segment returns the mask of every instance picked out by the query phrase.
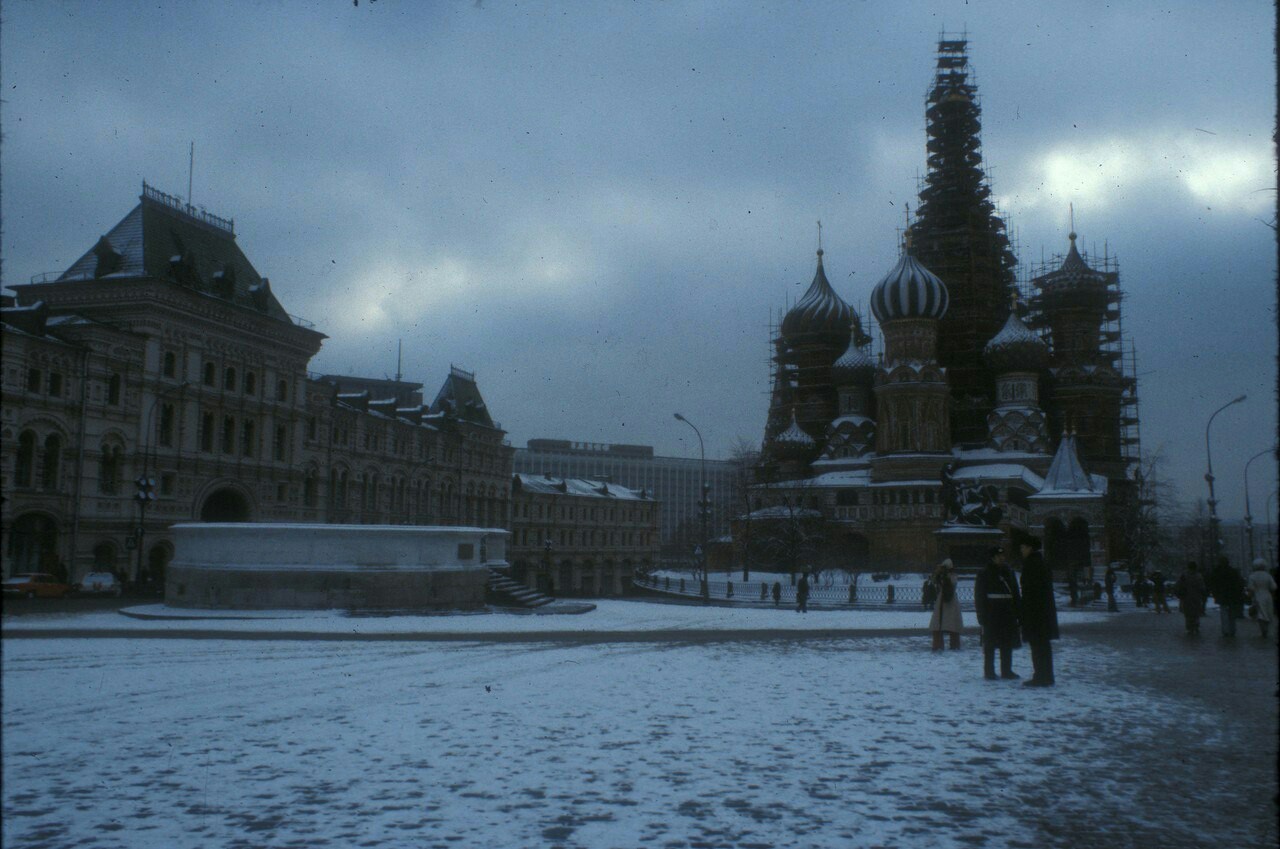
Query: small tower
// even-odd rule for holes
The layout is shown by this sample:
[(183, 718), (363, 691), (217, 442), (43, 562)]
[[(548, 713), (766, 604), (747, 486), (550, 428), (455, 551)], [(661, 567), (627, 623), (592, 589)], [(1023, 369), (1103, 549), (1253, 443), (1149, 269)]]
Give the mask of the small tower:
[(865, 348), (858, 343), (859, 328), (855, 326), (848, 350), (833, 364), (832, 373), (839, 399), (839, 416), (831, 422), (823, 455), (827, 459), (856, 458), (874, 450), (876, 442), (872, 392), (876, 370), (875, 362)]
[(877, 414), (876, 450), (878, 455), (903, 454), (942, 454), (951, 452), (948, 377), (937, 361), (937, 338), (939, 321), (947, 312), (949, 297), (945, 283), (910, 255), (909, 232), (899, 263), (875, 286), (871, 296), (871, 308), (883, 332), (885, 348), (883, 361), (876, 376), (874, 389)]
[(1118, 356), (1107, 347), (1108, 323), (1118, 318), (1118, 287), (1114, 272), (1094, 270), (1078, 252), (1075, 232), (1069, 233), (1069, 250), (1058, 268), (1033, 278), (1037, 323), (1048, 330), (1052, 353), (1050, 361), (1051, 383), (1047, 405), (1055, 432), (1071, 428), (1075, 433), (1080, 456), (1108, 478), (1123, 478), (1127, 466), (1121, 436), (1121, 414), (1126, 381), (1119, 368)]
[(1049, 364), (1049, 346), (1024, 324), (1018, 316), (1016, 298), (1003, 328), (987, 344), (984, 350), (986, 362), (995, 374), (996, 406), (988, 415), (988, 446), (1002, 452), (1048, 453), (1049, 448), (1045, 416), (1039, 405), (1039, 373)]

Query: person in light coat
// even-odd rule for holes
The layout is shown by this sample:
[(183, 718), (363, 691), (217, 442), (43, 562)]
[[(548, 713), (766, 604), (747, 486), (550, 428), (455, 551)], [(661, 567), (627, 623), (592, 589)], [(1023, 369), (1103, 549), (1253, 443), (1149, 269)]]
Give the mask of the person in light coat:
[(1252, 595), (1253, 604), (1257, 609), (1257, 622), (1261, 636), (1267, 638), (1274, 611), (1274, 597), (1277, 587), (1275, 580), (1267, 570), (1267, 562), (1262, 558), (1258, 558), (1253, 561), (1254, 571), (1248, 576), (1248, 587)]
[(939, 565), (933, 576), (937, 594), (929, 627), (932, 635), (932, 650), (937, 651), (943, 650), (943, 636), (944, 632), (950, 635), (950, 649), (960, 649), (960, 634), (963, 628), (963, 621), (959, 602), (956, 591), (956, 579), (952, 560), (948, 558)]

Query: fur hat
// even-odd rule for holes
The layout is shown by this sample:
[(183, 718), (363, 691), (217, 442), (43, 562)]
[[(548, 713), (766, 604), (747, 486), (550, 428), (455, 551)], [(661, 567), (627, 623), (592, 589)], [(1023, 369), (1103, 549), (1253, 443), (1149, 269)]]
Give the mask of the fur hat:
[(1019, 546), (1028, 546), (1033, 552), (1041, 550), (1041, 542), (1037, 537), (1027, 535), (1023, 537), (1019, 542)]

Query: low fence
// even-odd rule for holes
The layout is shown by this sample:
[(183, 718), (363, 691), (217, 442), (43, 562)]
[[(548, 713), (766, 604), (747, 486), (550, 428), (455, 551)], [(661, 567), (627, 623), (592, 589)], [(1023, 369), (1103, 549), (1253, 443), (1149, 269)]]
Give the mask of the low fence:
[[(811, 584), (808, 605), (816, 607), (896, 607), (924, 610), (921, 583), (906, 584), (887, 581), (853, 583)], [(706, 597), (713, 601), (743, 603), (774, 604), (773, 583), (757, 581), (739, 582), (713, 579), (708, 581)], [(704, 598), (700, 582), (694, 577), (680, 578), (637, 574), (633, 579), (635, 587), (660, 593), (693, 598)], [(795, 606), (797, 588), (789, 583), (780, 583), (779, 605)], [(957, 596), (963, 609), (973, 609), (973, 586), (966, 583), (957, 587)]]

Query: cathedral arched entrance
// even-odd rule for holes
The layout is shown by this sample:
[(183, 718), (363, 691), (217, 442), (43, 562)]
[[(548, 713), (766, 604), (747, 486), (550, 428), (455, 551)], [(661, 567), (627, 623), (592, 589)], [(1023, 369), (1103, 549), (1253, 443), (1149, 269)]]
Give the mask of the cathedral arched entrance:
[(48, 514), (31, 512), (18, 516), (9, 529), (7, 542), (9, 575), (31, 572), (56, 573), (59, 560), (57, 551), (58, 537), (58, 523)]
[(1078, 569), (1081, 576), (1088, 576), (1091, 564), (1090, 543), (1090, 531), (1088, 521), (1081, 517), (1074, 517), (1064, 522), (1061, 518), (1053, 518), (1046, 522), (1045, 527), (1044, 552), (1047, 565), (1058, 576), (1065, 576), (1073, 569)]
[(215, 490), (205, 498), (200, 511), (200, 520), (204, 522), (247, 522), (251, 520), (251, 511), (247, 498), (238, 490), (228, 487), (224, 487)]

